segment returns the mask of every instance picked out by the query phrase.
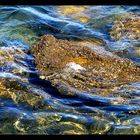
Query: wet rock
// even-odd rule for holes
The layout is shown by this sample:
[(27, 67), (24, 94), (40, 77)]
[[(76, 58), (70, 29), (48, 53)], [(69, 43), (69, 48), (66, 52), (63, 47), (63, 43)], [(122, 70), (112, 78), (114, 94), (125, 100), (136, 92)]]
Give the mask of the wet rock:
[(37, 39), (36, 36), (37, 31), (35, 31), (31, 25), (26, 23), (27, 24), (21, 24), (20, 22), (20, 25), (18, 20), (16, 24), (15, 22), (13, 27), (11, 23), (10, 25), (9, 22), (8, 22), (3, 25), (1, 25), (0, 33), (0, 37), (5, 39), (6, 36), (10, 41), (10, 39), (13, 40), (13, 39), (15, 40), (19, 40), (23, 42), (26, 41), (27, 44), (32, 45), (32, 43), (35, 43)]
[(17, 121), (15, 121), (13, 125), (14, 125), (15, 129), (21, 134), (37, 134), (40, 132), (35, 132), (37, 127), (38, 127), (38, 125), (35, 119), (31, 118), (33, 119), (18, 118), (20, 119), (17, 119)]
[(61, 123), (54, 124), (50, 126), (49, 125), (49, 129), (48, 127), (47, 130), (48, 134), (53, 135), (78, 135), (87, 134), (87, 131), (85, 127), (81, 124), (76, 123), (72, 122), (59, 122)]
[(130, 125), (130, 126), (125, 125), (127, 126), (124, 125), (120, 126), (119, 125), (117, 126), (118, 125), (114, 126), (113, 126), (111, 130), (109, 130), (111, 131), (107, 133), (109, 134), (113, 134), (117, 135), (115, 134), (120, 135), (124, 135), (127, 134), (125, 135), (135, 134), (134, 127)]
[(92, 89), (97, 88), (107, 89), (108, 88), (118, 86), (122, 84), (127, 84), (125, 83), (136, 81), (140, 79), (139, 75), (140, 69), (133, 62), (128, 59), (120, 57), (110, 52), (105, 50), (102, 46), (90, 46), (84, 42), (84, 44), (76, 41), (70, 41), (58, 39), (53, 36), (49, 35), (44, 35), (37, 44), (32, 47), (32, 52), (35, 58), (35, 62), (40, 74), (43, 79), (49, 80), (53, 86), (57, 87), (61, 92), (64, 91), (64, 95), (68, 90), (75, 89), (82, 91), (92, 91)]
[(85, 126), (77, 123), (71, 122), (60, 122), (54, 123), (56, 122), (49, 124), (39, 125), (35, 122), (37, 121), (28, 121), (27, 119), (27, 122), (21, 121), (23, 120), (18, 120), (15, 124), (16, 129), (21, 133), (24, 134), (37, 134), (54, 135), (77, 135), (88, 134), (87, 130), (86, 130)]
[(60, 121), (62, 117), (60, 115), (53, 113), (55, 114), (49, 114), (44, 116), (40, 116), (35, 119), (37, 119), (37, 123), (40, 125), (48, 125), (55, 122), (59, 122)]
[(38, 130), (42, 130), (41, 134), (42, 133), (49, 134), (58, 135), (56, 134), (65, 135), (75, 135), (87, 133), (87, 131), (85, 127), (84, 126), (84, 125), (70, 121), (67, 120), (66, 122), (64, 121), (62, 121), (62, 116), (61, 116), (56, 113), (49, 113), (45, 115), (42, 115), (44, 114), (37, 116), (36, 117), (36, 121), (38, 124), (37, 128), (36, 129), (34, 128), (35, 132), (36, 130), (38, 134), (39, 133), (41, 132)]
[(97, 119), (96, 118), (90, 126), (90, 133), (93, 134), (105, 134), (110, 130), (113, 123), (112, 123), (108, 121), (103, 119), (98, 119), (100, 120)]
[[(29, 66), (25, 64), (23, 60), (26, 58), (28, 61), (28, 56), (24, 50), (18, 46), (15, 46), (13, 45), (9, 47), (2, 46), (0, 49), (0, 76), (1, 74), (0, 83), (0, 97), (11, 99), (17, 104), (18, 103), (22, 103), (27, 104), (32, 107), (35, 108), (43, 105), (42, 104), (41, 100), (44, 98), (34, 93), (23, 84), (27, 83), (26, 84), (30, 81), (28, 81), (29, 74), (27, 75), (29, 69), (26, 67)], [(4, 78), (5, 77), (7, 78)], [(10, 79), (11, 78), (13, 79)]]
[(138, 134), (139, 136), (140, 132), (140, 125), (136, 126), (134, 126), (134, 134)]
[(73, 20), (77, 20), (84, 23), (88, 22), (90, 20), (90, 16), (89, 15), (85, 13), (88, 8), (88, 6), (58, 6), (57, 11), (61, 16), (67, 17), (72, 19)]
[(25, 103), (31, 106), (36, 108), (37, 107), (42, 106), (42, 102), (40, 101), (44, 98), (39, 95), (35, 94), (31, 91), (28, 89), (27, 88), (27, 87), (23, 85), (18, 81), (17, 81), (10, 79), (0, 79), (0, 97), (9, 98), (13, 100), (14, 102), (19, 103)]
[(65, 15), (76, 14), (77, 12), (81, 12), (85, 10), (87, 7), (88, 6), (59, 6), (59, 10), (61, 11), (58, 11)]
[(18, 134), (18, 132), (14, 127), (12, 124), (13, 123), (7, 122), (3, 122), (5, 123), (1, 122), (0, 125), (0, 134), (3, 134), (1, 135), (6, 134)]
[(26, 80), (28, 83), (28, 81), (27, 77), (29, 76), (29, 72), (27, 71), (29, 71), (28, 66), (24, 60), (26, 58), (28, 61), (29, 57), (27, 53), (27, 51), (21, 49), (20, 46), (16, 46), (12, 45), (14, 46), (6, 47), (4, 46), (0, 48), (0, 72), (3, 72), (2, 77), (6, 77), (4, 75), (8, 74), (7, 73), (11, 75), (10, 77), (16, 77), (20, 75), (21, 76), (27, 76), (24, 78), (22, 78), (22, 80)]
[(130, 39), (134, 40), (138, 40), (139, 42), (140, 38), (140, 16), (138, 15), (131, 14), (128, 14), (124, 15), (120, 18), (114, 22), (114, 24), (112, 28), (112, 31), (110, 33), (112, 38), (116, 40), (117, 40), (124, 37)]

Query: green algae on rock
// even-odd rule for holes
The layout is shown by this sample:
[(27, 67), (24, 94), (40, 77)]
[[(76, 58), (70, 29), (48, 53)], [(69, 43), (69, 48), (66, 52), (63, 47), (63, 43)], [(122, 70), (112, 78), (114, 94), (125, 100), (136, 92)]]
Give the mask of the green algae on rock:
[(134, 40), (138, 40), (139, 42), (140, 38), (140, 16), (138, 15), (130, 14), (126, 14), (122, 16), (122, 17), (115, 21), (111, 31), (110, 34), (113, 39), (117, 40), (123, 37), (124, 37)]
[(85, 44), (75, 41), (70, 41), (66, 40), (58, 39), (51, 35), (44, 35), (37, 44), (32, 47), (32, 52), (35, 58), (35, 62), (39, 71), (41, 76), (44, 79), (49, 80), (52, 84), (54, 86), (60, 90), (65, 91), (68, 87), (72, 88), (77, 89), (81, 91), (90, 91), (94, 88), (107, 88), (112, 87), (126, 83), (136, 81), (140, 78), (140, 68), (136, 66), (133, 62), (126, 58), (122, 58), (110, 52), (105, 50), (102, 46), (90, 46), (85, 43)]

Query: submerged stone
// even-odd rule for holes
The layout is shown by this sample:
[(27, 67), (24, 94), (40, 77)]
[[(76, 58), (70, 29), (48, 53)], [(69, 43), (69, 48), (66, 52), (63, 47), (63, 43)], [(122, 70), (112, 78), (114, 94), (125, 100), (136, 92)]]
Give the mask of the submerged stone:
[(41, 106), (42, 102), (41, 104), (41, 100), (44, 98), (39, 95), (34, 94), (33, 92), (28, 89), (27, 88), (27, 87), (23, 85), (18, 81), (7, 79), (0, 79), (0, 97), (8, 98), (13, 100), (14, 102), (19, 103), (24, 103), (30, 105), (32, 107), (36, 107), (34, 108)]
[(12, 124), (13, 123), (7, 122), (4, 121), (4, 122), (5, 123), (1, 122), (0, 127), (0, 134), (18, 134), (18, 132), (14, 127)]
[(77, 135), (88, 134), (86, 129), (84, 125), (72, 122), (59, 122), (59, 123), (49, 126), (47, 129), (48, 134), (55, 135)]
[(127, 126), (123, 125), (125, 126), (121, 125), (123, 126), (116, 126), (118, 125), (112, 127), (112, 129), (106, 134), (113, 134), (122, 135), (127, 134), (128, 135), (135, 134), (134, 127), (134, 126), (129, 125), (131, 126)]
[(90, 16), (89, 15), (85, 13), (88, 8), (88, 6), (59, 6), (57, 9), (57, 11), (61, 16), (68, 17), (74, 20), (77, 20), (84, 23), (88, 22), (90, 20)]
[(88, 6), (59, 6), (59, 10), (61, 11), (58, 11), (65, 15), (76, 14), (77, 12), (81, 12), (85, 10), (87, 7)]
[(93, 120), (95, 121), (91, 124), (90, 129), (91, 134), (105, 134), (111, 129), (112, 123), (106, 120), (101, 119), (99, 120)]
[(32, 52), (35, 58), (35, 62), (42, 78), (48, 80), (52, 83), (53, 87), (54, 86), (60, 91), (66, 92), (70, 89), (76, 89), (82, 91), (92, 91), (92, 89), (97, 88), (107, 89), (108, 88), (118, 86), (122, 84), (127, 84), (125, 83), (136, 81), (140, 79), (140, 68), (136, 66), (133, 62), (126, 58), (122, 58), (110, 52), (105, 50), (102, 46), (90, 46), (84, 42), (84, 44), (76, 41), (70, 41), (66, 40), (58, 39), (51, 35), (44, 35), (37, 44), (32, 47)]
[(131, 14), (127, 14), (123, 16), (114, 22), (114, 24), (110, 33), (112, 38), (116, 40), (117, 40), (123, 37), (134, 40), (138, 40), (139, 42), (140, 38), (140, 16), (138, 15)]

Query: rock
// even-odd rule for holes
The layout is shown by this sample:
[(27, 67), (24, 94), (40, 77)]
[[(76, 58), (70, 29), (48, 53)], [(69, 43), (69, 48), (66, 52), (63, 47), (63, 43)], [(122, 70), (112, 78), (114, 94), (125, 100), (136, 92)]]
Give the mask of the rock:
[(58, 6), (57, 11), (61, 16), (68, 17), (72, 19), (77, 21), (77, 20), (84, 23), (88, 22), (90, 20), (90, 16), (89, 15), (85, 13), (88, 8), (88, 6)]
[(82, 91), (90, 91), (95, 88), (100, 88), (105, 89), (127, 83), (136, 81), (140, 79), (139, 72), (140, 72), (140, 68), (136, 66), (133, 62), (126, 58), (122, 58), (110, 52), (105, 50), (102, 46), (90, 46), (84, 42), (84, 44), (77, 41), (70, 41), (66, 40), (58, 39), (51, 35), (44, 35), (37, 44), (32, 47), (32, 52), (35, 58), (35, 62), (39, 71), (39, 75), (45, 76), (45, 79), (50, 81), (59, 91), (64, 91), (68, 89), (74, 89)]
[(125, 14), (127, 15), (123, 15), (122, 17), (115, 21), (110, 33), (111, 37), (116, 40), (117, 40), (124, 37), (130, 39), (134, 40), (138, 40), (139, 42), (140, 38), (140, 17), (139, 15), (129, 14)]
[(84, 125), (72, 122), (59, 122), (59, 123), (51, 125), (47, 128), (47, 130), (48, 134), (53, 135), (77, 135), (88, 134), (86, 129)]
[(123, 126), (115, 125), (117, 126), (113, 126), (112, 129), (106, 134), (113, 134), (117, 135), (115, 134), (120, 135), (126, 135), (124, 134), (128, 135), (135, 134), (135, 131), (133, 130), (135, 130), (134, 127), (134, 126), (129, 125), (131, 126), (127, 126), (123, 125), (125, 126), (121, 125)]
[(19, 133), (16, 129), (11, 123), (12, 122), (7, 122), (3, 121), (2, 123), (1, 121), (0, 128), (0, 134), (19, 134)]
[(63, 117), (57, 114), (58, 113), (54, 114), (49, 114), (48, 112), (48, 115), (43, 115), (45, 116), (41, 115), (43, 116), (37, 116), (36, 119), (38, 124), (41, 125), (49, 125), (53, 123), (57, 123), (61, 121), (62, 118)]
[(59, 11), (57, 12), (60, 12), (65, 15), (77, 14), (75, 13), (80, 12), (81, 12), (85, 10), (86, 8), (87, 10), (87, 6), (59, 6)]
[(13, 100), (16, 103), (24, 103), (30, 105), (32, 107), (36, 108), (42, 106), (42, 102), (41, 102), (43, 98), (42, 96), (34, 94), (33, 92), (28, 89), (27, 88), (27, 87), (23, 85), (18, 81), (17, 81), (10, 79), (2, 79), (1, 77), (0, 82), (0, 97), (8, 98)]
[(112, 123), (111, 123), (108, 121), (100, 118), (100, 120), (95, 119), (93, 122), (92, 124), (91, 122), (90, 129), (90, 133), (93, 134), (105, 134), (111, 129)]

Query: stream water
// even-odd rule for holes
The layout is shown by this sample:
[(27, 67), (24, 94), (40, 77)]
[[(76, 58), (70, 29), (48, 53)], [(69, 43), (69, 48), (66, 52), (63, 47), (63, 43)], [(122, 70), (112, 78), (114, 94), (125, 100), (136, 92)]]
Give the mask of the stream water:
[[(32, 96), (41, 96), (43, 105), (42, 107), (37, 107), (37, 104), (33, 107), (30, 100), (28, 103), (19, 100), (17, 103), (17, 97), (7, 96), (0, 96), (0, 134), (48, 134), (46, 135), (57, 134), (140, 134), (140, 82), (130, 83), (119, 87), (119, 94), (116, 93), (103, 96), (99, 94), (92, 95), (87, 93), (79, 93), (79, 97), (70, 97), (58, 95), (57, 90), (52, 88), (45, 80), (40, 79), (34, 63), (34, 58), (30, 52), (32, 45), (38, 41), (39, 37), (45, 34), (50, 34), (58, 36), (59, 38), (76, 39), (74, 38), (87, 39), (92, 41), (97, 40), (101, 40), (110, 51), (120, 53), (122, 57), (128, 58), (138, 65), (140, 65), (140, 42), (129, 40), (112, 40), (109, 33), (115, 19), (118, 16), (128, 13), (140, 14), (140, 6), (86, 6), (88, 7), (84, 14), (87, 18), (84, 19), (84, 21), (74, 17), (74, 14), (66, 15), (60, 13), (61, 6), (0, 6), (0, 79), (19, 83), (28, 89), (26, 92)], [(17, 86), (8, 85), (17, 95), (25, 92), (20, 89), (13, 90)], [(0, 95), (6, 94), (0, 89)]]

